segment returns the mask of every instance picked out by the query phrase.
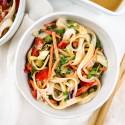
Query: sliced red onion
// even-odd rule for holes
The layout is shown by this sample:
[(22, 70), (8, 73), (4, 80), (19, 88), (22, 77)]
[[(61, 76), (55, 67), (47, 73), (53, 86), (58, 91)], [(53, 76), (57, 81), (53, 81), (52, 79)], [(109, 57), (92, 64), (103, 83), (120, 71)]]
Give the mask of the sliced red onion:
[(73, 98), (73, 96), (74, 90), (72, 90), (69, 94), (69, 96), (68, 94), (69, 99)]

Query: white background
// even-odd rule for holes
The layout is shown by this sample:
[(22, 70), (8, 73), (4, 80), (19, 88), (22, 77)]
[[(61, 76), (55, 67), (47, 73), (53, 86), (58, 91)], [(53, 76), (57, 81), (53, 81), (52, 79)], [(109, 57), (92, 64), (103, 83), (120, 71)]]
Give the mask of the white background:
[[(77, 125), (82, 125), (84, 124), (80, 121), (72, 120), (57, 120), (44, 117), (44, 116), (37, 111), (28, 103), (27, 102), (18, 91), (14, 82), (12, 85), (11, 81), (8, 81), (11, 75), (9, 77), (7, 74), (7, 68), (6, 64), (7, 60), (7, 55), (10, 43), (8, 43), (0, 47), (0, 125), (42, 125), (51, 125), (49, 124), (56, 125), (70, 125), (68, 124)], [(97, 23), (101, 24), (109, 34), (111, 37), (115, 45), (117, 52), (119, 63), (125, 51), (125, 14), (118, 16), (112, 16), (91, 10), (91, 8), (89, 8), (83, 5), (79, 6), (75, 3), (75, 4), (70, 0), (49, 0), (49, 1), (52, 5), (54, 9), (54, 11), (66, 11), (73, 12), (81, 14), (81, 15), (91, 19)], [(105, 124), (108, 125), (123, 125), (125, 122), (124, 115), (125, 117), (125, 100), (124, 96), (125, 90), (125, 85), (123, 84), (119, 93), (117, 93), (112, 106), (108, 114)]]

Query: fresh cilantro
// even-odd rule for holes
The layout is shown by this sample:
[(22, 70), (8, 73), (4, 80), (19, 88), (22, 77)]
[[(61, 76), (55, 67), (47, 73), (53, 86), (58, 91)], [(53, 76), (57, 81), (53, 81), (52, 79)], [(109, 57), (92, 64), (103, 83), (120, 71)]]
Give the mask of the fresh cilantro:
[(33, 75), (36, 70), (35, 67), (32, 67), (31, 75)]
[(44, 39), (46, 43), (51, 43), (52, 39), (53, 38), (49, 35), (44, 38)]
[(66, 64), (68, 62), (67, 57), (63, 56), (61, 56), (60, 63), (62, 65)]
[(65, 30), (66, 29), (55, 29), (55, 32), (61, 36), (64, 34)]
[(61, 65), (57, 66), (56, 71), (57, 74), (60, 74), (61, 70), (61, 66), (59, 66)]
[(52, 25), (47, 27), (48, 30), (52, 30), (55, 29), (56, 25)]
[(96, 75), (98, 72), (101, 65), (99, 63), (95, 63), (91, 71), (89, 72), (88, 77), (89, 78), (90, 78)]
[(68, 20), (67, 23), (68, 28), (72, 28), (77, 31), (76, 32), (77, 34), (78, 32), (77, 28), (78, 30), (78, 25), (75, 21), (71, 20)]
[(88, 77), (89, 78), (93, 77), (97, 72), (97, 68), (94, 68), (89, 72)]
[(68, 97), (68, 92), (66, 91), (64, 92), (63, 93), (64, 97), (64, 101), (67, 101)]
[(70, 74), (72, 71), (69, 67), (66, 72), (66, 74)]
[(67, 22), (68, 24), (69, 29), (70, 28), (78, 25), (77, 24), (76, 22), (72, 20), (68, 20)]

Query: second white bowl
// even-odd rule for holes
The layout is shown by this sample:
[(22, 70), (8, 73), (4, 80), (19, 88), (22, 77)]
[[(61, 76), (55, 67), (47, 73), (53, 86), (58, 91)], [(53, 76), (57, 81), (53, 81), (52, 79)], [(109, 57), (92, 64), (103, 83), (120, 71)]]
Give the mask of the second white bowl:
[(19, 27), (19, 25), (20, 25), (24, 15), (25, 7), (25, 0), (20, 0), (19, 7), (17, 12), (16, 17), (12, 25), (6, 34), (1, 38), (0, 39), (0, 45), (2, 45), (7, 42), (9, 41), (7, 40), (10, 40)]

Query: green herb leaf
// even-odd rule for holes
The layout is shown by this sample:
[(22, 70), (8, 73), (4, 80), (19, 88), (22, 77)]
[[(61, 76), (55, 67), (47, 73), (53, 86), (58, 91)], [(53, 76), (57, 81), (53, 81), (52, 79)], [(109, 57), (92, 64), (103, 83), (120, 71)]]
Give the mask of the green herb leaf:
[(61, 66), (59, 66), (61, 65), (57, 66), (56, 71), (57, 74), (60, 74), (61, 70)]
[(71, 20), (69, 20), (67, 21), (68, 25), (67, 24), (68, 28), (72, 28), (76, 30), (76, 33), (78, 33), (78, 29), (77, 31), (78, 27), (78, 25), (75, 21)]
[(88, 77), (89, 78), (90, 78), (96, 74), (97, 72), (97, 68), (94, 68), (89, 72)]
[(68, 97), (68, 92), (66, 91), (64, 92), (63, 93), (64, 97), (64, 101), (67, 101)]
[(70, 74), (72, 71), (72, 70), (68, 68), (66, 72), (66, 74)]
[(46, 43), (51, 43), (52, 39), (53, 38), (49, 35), (44, 38), (44, 39)]
[(77, 23), (75, 21), (71, 20), (67, 20), (68, 26), (68, 27), (72, 27), (76, 26)]
[(56, 25), (52, 25), (47, 27), (48, 30), (52, 30), (56, 28)]
[(61, 60), (60, 61), (61, 65), (63, 65), (67, 63), (68, 61), (67, 57), (63, 56), (61, 56)]
[(40, 67), (38, 68), (42, 67), (43, 63), (43, 60), (36, 60), (35, 62), (36, 66)]
[(65, 31), (65, 29), (55, 29), (55, 32), (60, 35), (63, 36), (63, 35)]
[(35, 74), (33, 73), (37, 71), (35, 68), (36, 67), (32, 67), (31, 75)]
[(62, 93), (64, 94), (62, 95), (67, 96), (68, 94), (68, 92), (66, 91)]

